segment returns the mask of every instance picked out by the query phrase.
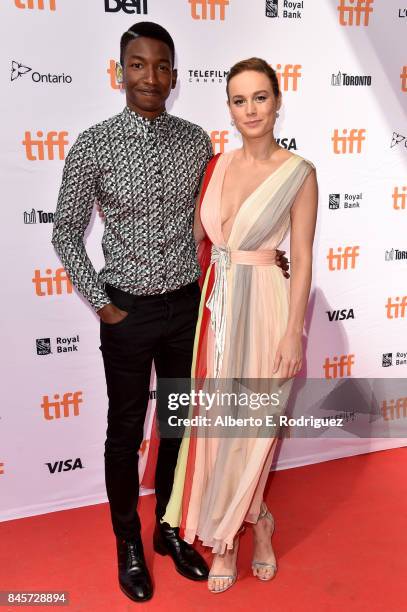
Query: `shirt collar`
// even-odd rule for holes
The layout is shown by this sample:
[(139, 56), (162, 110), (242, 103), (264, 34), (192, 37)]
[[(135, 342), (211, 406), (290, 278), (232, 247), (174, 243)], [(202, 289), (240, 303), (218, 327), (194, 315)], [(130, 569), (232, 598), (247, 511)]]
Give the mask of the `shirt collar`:
[(146, 137), (154, 135), (157, 129), (163, 131), (167, 129), (169, 120), (169, 115), (165, 110), (158, 116), (154, 119), (151, 120), (140, 115), (134, 111), (131, 110), (126, 106), (122, 113), (122, 115), (126, 129), (129, 135), (135, 134), (139, 136)]

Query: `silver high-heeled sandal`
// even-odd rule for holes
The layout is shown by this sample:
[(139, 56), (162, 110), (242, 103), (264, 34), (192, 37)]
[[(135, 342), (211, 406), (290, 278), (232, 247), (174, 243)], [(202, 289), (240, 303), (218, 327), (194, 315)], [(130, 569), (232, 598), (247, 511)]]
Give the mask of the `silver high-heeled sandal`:
[(222, 588), (218, 590), (213, 590), (209, 589), (210, 592), (216, 594), (224, 592), (232, 587), (235, 583), (238, 575), (237, 570), (237, 558), (240, 541), (240, 535), (245, 531), (245, 527), (243, 525), (239, 530), (236, 535), (236, 545), (235, 543), (236, 549), (236, 570), (234, 574), (230, 575), (220, 575), (212, 574), (209, 572), (208, 576), (208, 580), (221, 579), (225, 581), (228, 580), (228, 583)]
[[(277, 563), (268, 563), (252, 560), (252, 570), (257, 572), (258, 569), (269, 570), (273, 572), (269, 577), (262, 578), (256, 573), (257, 578), (262, 581), (268, 581), (272, 580), (275, 576), (277, 571)], [(262, 501), (262, 507), (258, 519), (266, 518), (272, 522), (272, 529), (270, 537), (271, 538), (274, 532), (275, 527), (275, 523), (274, 518), (267, 508), (266, 504)]]

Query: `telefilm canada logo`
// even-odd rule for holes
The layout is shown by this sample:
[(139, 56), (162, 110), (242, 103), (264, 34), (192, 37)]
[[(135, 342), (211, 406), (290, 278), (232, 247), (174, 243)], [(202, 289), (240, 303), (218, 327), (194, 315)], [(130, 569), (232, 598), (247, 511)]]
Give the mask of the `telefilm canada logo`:
[(218, 68), (190, 68), (187, 70), (188, 80), (191, 83), (210, 84), (221, 83), (225, 83), (229, 70), (227, 69), (216, 67)]
[(399, 8), (398, 12), (398, 16), (399, 18), (403, 18), (407, 19), (407, 8)]
[(72, 83), (72, 76), (68, 74), (62, 73), (56, 74), (48, 72), (49, 73), (44, 73), (34, 70), (30, 67), (18, 61), (12, 60), (11, 65), (11, 83), (25, 76), (29, 75), (34, 83), (61, 84), (68, 84)]
[(265, 7), (265, 16), (269, 18), (276, 18), (280, 17), (288, 19), (301, 19), (303, 14), (304, 6), (304, 1), (278, 0), (266, 0)]
[(388, 250), (385, 250), (385, 261), (389, 262), (398, 261), (407, 261), (407, 251), (405, 250), (401, 250), (393, 248), (392, 248)]
[(148, 4), (147, 0), (104, 0), (105, 12), (110, 13), (117, 13), (121, 11), (127, 14), (133, 14), (142, 15), (148, 14)]
[(339, 87), (344, 86), (346, 87), (351, 86), (371, 86), (372, 80), (371, 75), (352, 75), (344, 72), (338, 71), (338, 73), (332, 73), (331, 80), (331, 86)]
[(363, 200), (363, 196), (362, 192), (360, 193), (347, 193), (341, 194), (335, 193), (329, 194), (328, 206), (330, 210), (336, 210), (341, 208), (341, 203), (343, 200), (343, 209), (352, 209), (359, 208)]
[[(56, 337), (51, 343), (51, 338), (44, 338), (36, 339), (36, 352), (38, 356), (41, 356), (53, 354), (61, 354), (78, 352), (79, 348), (80, 338), (79, 340), (79, 334), (75, 336), (63, 337)], [(55, 345), (55, 349), (53, 351), (53, 345)]]
[(41, 210), (36, 210), (32, 207), (31, 211), (24, 211), (23, 216), (24, 224), (31, 225), (40, 224), (44, 224), (53, 223), (55, 214), (54, 212), (48, 212)]

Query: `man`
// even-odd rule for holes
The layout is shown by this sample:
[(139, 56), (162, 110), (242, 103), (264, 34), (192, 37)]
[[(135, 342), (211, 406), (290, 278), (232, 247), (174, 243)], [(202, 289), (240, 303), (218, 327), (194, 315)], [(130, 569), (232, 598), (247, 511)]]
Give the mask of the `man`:
[[(168, 32), (157, 24), (142, 22), (131, 27), (121, 38), (120, 61), (127, 106), (122, 113), (92, 127), (81, 134), (67, 156), (57, 207), (52, 241), (71, 279), (100, 317), (101, 350), (103, 356), (109, 402), (107, 435), (105, 446), (105, 477), (113, 527), (117, 542), (120, 587), (133, 601), (146, 601), (152, 597), (153, 587), (144, 556), (137, 505), (139, 492), (138, 458), (149, 395), (150, 372), (153, 361), (158, 378), (190, 378), (193, 343), (200, 296), (197, 280), (200, 274), (192, 228), (196, 195), (212, 150), (209, 136), (198, 126), (166, 113), (165, 103), (176, 83), (177, 72), (174, 68), (174, 44)], [(178, 530), (160, 522), (170, 496), (180, 440), (160, 439), (155, 479), (156, 500), (156, 523), (153, 542), (156, 552), (170, 555), (179, 573), (192, 580), (206, 580), (209, 570), (202, 557), (179, 537)], [(105, 221), (103, 244), (105, 267), (97, 274), (87, 255), (83, 240), (95, 200), (99, 202)]]

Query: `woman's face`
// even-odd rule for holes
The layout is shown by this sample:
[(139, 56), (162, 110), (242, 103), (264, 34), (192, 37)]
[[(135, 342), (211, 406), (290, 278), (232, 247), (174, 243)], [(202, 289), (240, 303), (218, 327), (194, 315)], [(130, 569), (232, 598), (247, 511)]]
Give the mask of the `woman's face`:
[(281, 105), (281, 97), (276, 98), (272, 90), (272, 86), (270, 80), (266, 74), (251, 70), (247, 70), (233, 77), (229, 82), (229, 99), (228, 103), (231, 115), (236, 127), (244, 138), (258, 138), (263, 136), (268, 133), (273, 131), (276, 118), (276, 113)]

